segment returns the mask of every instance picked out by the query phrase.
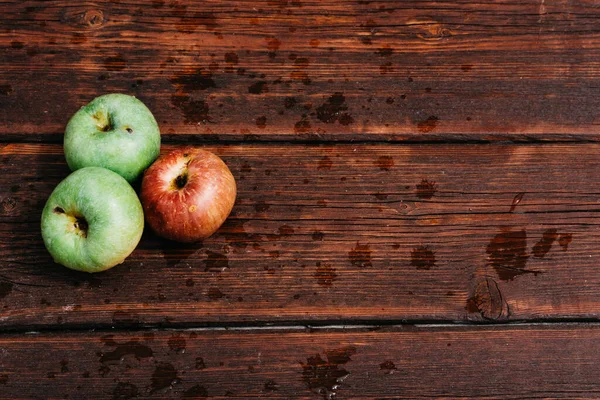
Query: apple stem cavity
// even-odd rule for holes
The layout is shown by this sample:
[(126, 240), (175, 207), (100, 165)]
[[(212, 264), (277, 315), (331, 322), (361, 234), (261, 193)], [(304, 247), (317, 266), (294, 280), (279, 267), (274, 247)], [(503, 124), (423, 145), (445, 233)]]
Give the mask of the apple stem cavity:
[(74, 226), (75, 228), (84, 238), (87, 237), (88, 225), (87, 221), (82, 217), (75, 217), (75, 221)]
[(188, 176), (187, 172), (188, 171), (184, 172), (178, 176), (177, 176), (173, 182), (176, 189), (182, 189), (186, 185), (188, 180)]
[(98, 121), (97, 126), (98, 130), (105, 132), (111, 131), (113, 129), (113, 125), (111, 115), (108, 113), (104, 113), (101, 111), (97, 111), (92, 117)]
[(55, 206), (52, 211), (57, 214), (65, 214), (68, 219), (69, 223), (72, 223), (75, 233), (85, 238), (87, 237), (87, 232), (89, 226), (87, 220), (83, 216), (79, 216), (68, 213), (60, 206)]

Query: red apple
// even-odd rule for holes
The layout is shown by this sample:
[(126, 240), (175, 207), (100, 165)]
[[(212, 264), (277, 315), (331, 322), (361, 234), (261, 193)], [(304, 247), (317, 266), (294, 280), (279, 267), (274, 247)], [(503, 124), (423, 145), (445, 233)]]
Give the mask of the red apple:
[(183, 242), (195, 242), (209, 237), (222, 225), (232, 210), (236, 196), (236, 185), (235, 180), (226, 164), (215, 154), (198, 148), (184, 147), (173, 151), (166, 155), (159, 157), (144, 173), (140, 197), (147, 222), (156, 234), (168, 239)]

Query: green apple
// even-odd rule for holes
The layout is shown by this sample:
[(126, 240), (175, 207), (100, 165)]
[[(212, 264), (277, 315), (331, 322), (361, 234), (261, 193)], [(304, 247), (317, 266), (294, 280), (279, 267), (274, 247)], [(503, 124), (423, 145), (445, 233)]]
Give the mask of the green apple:
[(141, 204), (135, 192), (125, 179), (110, 170), (98, 167), (85, 167), (74, 172), (57, 185), (47, 201), (42, 213), (41, 230), (45, 246), (56, 262), (71, 269), (88, 272), (100, 272), (123, 262), (131, 253), (140, 241), (144, 225), (144, 217)]
[(160, 133), (158, 125), (150, 110), (139, 100), (132, 96), (121, 94), (108, 94), (96, 98), (73, 115), (66, 128), (64, 138), (64, 151), (67, 162), (72, 171), (85, 167), (93, 166), (107, 168), (121, 175), (129, 182), (134, 182), (153, 161), (158, 157), (160, 149)]

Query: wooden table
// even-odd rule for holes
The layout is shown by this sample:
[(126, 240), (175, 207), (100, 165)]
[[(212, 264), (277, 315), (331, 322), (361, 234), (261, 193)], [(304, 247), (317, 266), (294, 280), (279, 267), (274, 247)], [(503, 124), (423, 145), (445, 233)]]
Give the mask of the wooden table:
[[(0, 6), (0, 399), (255, 398), (308, 399), (472, 397), (499, 398), (600, 397), (600, 223), (598, 218), (600, 151), (600, 7), (597, 0), (445, 1), (324, 1), (290, 0), (248, 1), (101, 0), (92, 2), (4, 0)], [(53, 263), (40, 237), (40, 212), (54, 186), (69, 174), (60, 145), (66, 122), (76, 110), (96, 96), (111, 92), (131, 93), (146, 103), (160, 122), (164, 152), (188, 142), (212, 150), (227, 162), (238, 182), (238, 200), (230, 218), (215, 236), (197, 245), (175, 245), (146, 231), (138, 248), (124, 264), (99, 275), (75, 273)]]

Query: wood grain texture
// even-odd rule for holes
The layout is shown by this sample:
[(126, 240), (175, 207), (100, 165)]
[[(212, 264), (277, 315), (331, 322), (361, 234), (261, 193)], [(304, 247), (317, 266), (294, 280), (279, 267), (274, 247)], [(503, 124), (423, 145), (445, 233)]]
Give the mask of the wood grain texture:
[(165, 241), (146, 231), (135, 253), (122, 265), (99, 275), (78, 274), (54, 264), (43, 246), (39, 229), (40, 212), (53, 187), (69, 173), (60, 146), (12, 144), (0, 148), (0, 279), (0, 323), (5, 329), (42, 326), (119, 326), (142, 325), (185, 326), (206, 324), (267, 323), (406, 320), (464, 321), (498, 321), (530, 319), (598, 318), (600, 278), (597, 268), (600, 256), (598, 220), (600, 145), (274, 145), (233, 145), (205, 147), (223, 157), (238, 182), (238, 199), (230, 218), (216, 235), (200, 244), (183, 246)]
[(0, 399), (73, 398), (116, 399), (149, 398), (282, 398), (325, 399), (484, 398), (488, 399), (555, 398), (598, 398), (600, 329), (596, 326), (558, 324), (553, 326), (485, 327), (410, 327), (371, 332), (357, 330), (289, 331), (160, 331), (105, 333), (72, 333), (0, 335)]
[(598, 92), (600, 75), (600, 11), (595, 0), (532, 0), (485, 3), (454, 1), (316, 1), (298, 0), (234, 1), (118, 1), (73, 2), (57, 1), (4, 1), (0, 3), (0, 132), (4, 140), (59, 140), (69, 116), (95, 96), (113, 91), (137, 95), (156, 115), (164, 134), (171, 140), (453, 140), (486, 139), (534, 140), (597, 140), (600, 121)]

